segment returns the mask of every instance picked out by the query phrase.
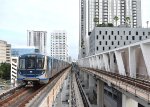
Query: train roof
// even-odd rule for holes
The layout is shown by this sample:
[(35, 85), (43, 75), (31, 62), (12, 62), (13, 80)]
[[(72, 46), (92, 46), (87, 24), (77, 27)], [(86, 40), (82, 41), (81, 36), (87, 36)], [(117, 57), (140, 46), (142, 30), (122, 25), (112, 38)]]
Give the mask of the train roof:
[[(31, 56), (29, 55), (33, 56), (31, 55), (35, 56), (33, 55), (38, 56), (46, 56), (48, 55), (44, 55), (39, 53), (31, 53), (29, 54), (24, 54), (19, 56), (19, 58), (23, 58), (27, 56)], [(59, 59), (54, 58), (50, 56), (47, 56), (52, 59), (59, 60)]]
[(20, 57), (25, 57), (30, 55), (41, 56), (45, 56), (45, 55), (37, 53), (32, 53), (28, 54), (24, 54), (19, 56)]

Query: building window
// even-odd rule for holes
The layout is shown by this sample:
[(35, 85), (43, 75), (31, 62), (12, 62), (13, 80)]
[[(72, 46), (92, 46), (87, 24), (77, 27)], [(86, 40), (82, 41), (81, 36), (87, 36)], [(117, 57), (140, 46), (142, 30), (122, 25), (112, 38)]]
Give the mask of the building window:
[(143, 35), (145, 35), (145, 32), (143, 32)]
[(146, 38), (148, 38), (147, 35)]
[(142, 36), (139, 36), (139, 40), (142, 40)]
[(129, 31), (129, 35), (131, 35), (131, 31)]
[(109, 51), (111, 49), (110, 45), (109, 47)]
[(103, 47), (103, 52), (105, 49), (105, 47)]
[(116, 41), (116, 37), (115, 35), (115, 39)]
[(101, 41), (99, 41), (99, 45), (101, 45)]
[(120, 42), (118, 40), (118, 45), (120, 45)]
[(122, 36), (120, 36), (121, 38), (122, 41)]
[(101, 35), (101, 31), (99, 31), (100, 36)]
[(105, 39), (103, 34), (103, 41)]
[(136, 35), (138, 35), (138, 32), (136, 30)]
[(105, 31), (106, 36), (107, 35), (107, 31)]
[(97, 46), (97, 50), (98, 52), (98, 48)]
[(132, 40), (135, 40), (135, 36), (132, 36)]
[(124, 44), (125, 45), (126, 45), (125, 41)]
[(148, 32), (149, 37), (150, 36), (150, 32)]
[(112, 40), (112, 45), (114, 45), (114, 42)]
[(125, 31), (123, 32), (124, 34), (125, 36)]
[(109, 34), (109, 41), (111, 39)]
[(112, 30), (111, 32), (112, 36), (114, 33)]
[(107, 46), (107, 41), (105, 43)]
[(118, 34), (119, 36), (119, 32), (118, 30)]
[(97, 38), (98, 40), (98, 36), (97, 34)]
[(128, 36), (126, 36), (126, 40), (128, 40)]

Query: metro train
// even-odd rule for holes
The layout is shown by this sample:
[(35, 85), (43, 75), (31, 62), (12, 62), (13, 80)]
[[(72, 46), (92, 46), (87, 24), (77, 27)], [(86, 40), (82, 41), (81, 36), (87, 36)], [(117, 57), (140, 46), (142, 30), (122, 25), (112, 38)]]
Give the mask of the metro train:
[(69, 67), (70, 64), (67, 62), (50, 57), (45, 55), (39, 54), (26, 54), (19, 56), (18, 70), (17, 74), (17, 78), (18, 82), (24, 82), (26, 84), (46, 84), (48, 83), (50, 78), (51, 78), (62, 70), (68, 67)]

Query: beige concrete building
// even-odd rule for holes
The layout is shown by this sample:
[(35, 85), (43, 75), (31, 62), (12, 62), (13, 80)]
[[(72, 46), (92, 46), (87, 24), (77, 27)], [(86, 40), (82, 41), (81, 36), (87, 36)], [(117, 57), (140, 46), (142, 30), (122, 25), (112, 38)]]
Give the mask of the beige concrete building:
[(10, 63), (11, 53), (11, 45), (9, 44), (6, 43), (8, 42), (1, 40), (0, 41), (0, 63), (4, 62), (9, 63)]

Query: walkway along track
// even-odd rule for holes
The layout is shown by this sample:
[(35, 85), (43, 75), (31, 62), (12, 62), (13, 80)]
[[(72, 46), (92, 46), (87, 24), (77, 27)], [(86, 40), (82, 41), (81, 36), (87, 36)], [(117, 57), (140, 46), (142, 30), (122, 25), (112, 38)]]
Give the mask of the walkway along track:
[[(71, 97), (76, 97), (74, 99), (78, 100), (76, 102), (78, 107), (84, 107), (82, 106), (87, 107), (92, 107), (86, 94), (79, 79), (79, 68), (75, 65), (74, 64), (72, 68), (72, 72), (71, 79), (72, 77), (71, 81), (72, 83), (71, 84), (72, 90), (70, 90), (75, 92), (72, 94), (75, 94)], [(78, 95), (79, 94), (81, 95)], [(81, 101), (78, 101), (79, 100)], [(82, 102), (84, 103), (81, 103)]]
[(75, 75), (77, 83), (77, 84), (79, 88), (80, 94), (81, 94), (84, 106), (85, 107), (91, 107), (91, 105), (87, 96), (82, 86), (81, 85), (77, 74)]
[(141, 80), (139, 79), (133, 78), (126, 76), (121, 75), (114, 73), (100, 70), (96, 69), (86, 68), (81, 68), (82, 71), (90, 72), (89, 73), (94, 75), (94, 76), (99, 78), (106, 82), (107, 83), (111, 83), (113, 86), (119, 88), (117, 89), (122, 89), (127, 92), (131, 93), (137, 97), (138, 98), (143, 99), (143, 101), (146, 101), (149, 106), (150, 102), (150, 81)]
[(64, 73), (67, 68), (63, 70), (52, 78), (50, 80), (48, 84), (44, 85), (39, 85), (35, 87), (30, 87), (20, 86), (20, 87), (15, 89), (11, 92), (6, 93), (0, 96), (0, 107), (5, 107), (9, 106), (14, 107), (23, 107), (35, 96), (43, 89), (47, 86), (58, 77)]

